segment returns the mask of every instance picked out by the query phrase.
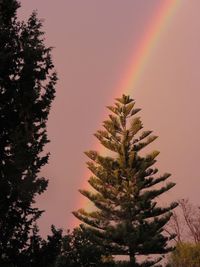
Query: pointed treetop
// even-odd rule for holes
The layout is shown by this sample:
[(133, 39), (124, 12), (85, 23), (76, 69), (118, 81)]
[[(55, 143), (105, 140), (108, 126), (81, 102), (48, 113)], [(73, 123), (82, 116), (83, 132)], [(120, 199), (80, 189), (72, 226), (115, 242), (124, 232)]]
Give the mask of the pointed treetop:
[(129, 95), (125, 95), (123, 94), (121, 98), (116, 98), (116, 100), (122, 104), (124, 104), (125, 105), (130, 103), (134, 101)]
[(127, 118), (132, 116), (139, 112), (141, 109), (138, 108), (134, 109), (135, 104), (135, 100), (130, 97), (123, 94), (121, 98), (116, 98), (115, 106), (108, 106), (106, 107), (116, 115), (119, 116), (120, 115), (127, 117)]

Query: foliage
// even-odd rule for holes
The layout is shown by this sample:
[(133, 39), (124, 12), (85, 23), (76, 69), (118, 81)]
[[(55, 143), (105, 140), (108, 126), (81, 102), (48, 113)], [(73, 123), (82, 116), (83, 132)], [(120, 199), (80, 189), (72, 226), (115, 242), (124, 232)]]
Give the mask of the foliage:
[(48, 141), (46, 130), (46, 124), (50, 108), (55, 92), (56, 76), (51, 58), (51, 48), (46, 48), (44, 44), (43, 32), (41, 30), (42, 24), (34, 11), (26, 23), (17, 21), (16, 12), (20, 5), (17, 0), (0, 0), (0, 170), (0, 186), (1, 190), (0, 199), (0, 265), (2, 266), (8, 263), (19, 267), (23, 259), (23, 255), (22, 251), (27, 248), (29, 240), (29, 235), (35, 222), (40, 216), (42, 212), (37, 208), (33, 206), (36, 196), (44, 192), (47, 186), (47, 180), (39, 175), (41, 169), (48, 161), (49, 154), (42, 153), (45, 145)]
[(2, 267), (14, 267), (18, 266), (23, 267), (55, 267), (56, 260), (58, 256), (61, 253), (62, 239), (63, 238), (61, 229), (57, 229), (52, 224), (51, 229), (51, 234), (47, 236), (46, 240), (42, 239), (40, 235), (39, 234), (39, 228), (35, 224), (30, 235), (29, 241), (29, 245), (26, 249), (21, 252), (21, 262), (16, 265), (14, 264), (5, 263)]
[(54, 267), (55, 265), (56, 260), (61, 251), (62, 241), (62, 230), (60, 229), (56, 229), (54, 225), (51, 228), (51, 235), (47, 235), (47, 240), (42, 239), (39, 234), (38, 232), (38, 228), (34, 226), (33, 232), (30, 238), (30, 244), (27, 249), (27, 250), (23, 252), (24, 254), (24, 261), (21, 265), (20, 267), (43, 267), (45, 266), (50, 267)]
[(184, 267), (186, 266), (191, 267), (195, 267), (200, 266), (200, 212), (199, 208), (193, 204), (187, 199), (178, 199), (179, 206), (177, 210), (173, 214), (166, 228), (166, 231), (176, 233), (176, 238), (174, 239), (177, 245), (176, 249), (170, 256), (168, 260), (168, 267)]
[(178, 243), (176, 247), (176, 250), (170, 255), (169, 260), (167, 267), (199, 267), (200, 265), (200, 244), (184, 243)]
[(71, 234), (68, 230), (68, 233), (63, 238), (61, 253), (58, 258), (57, 261), (56, 267), (75, 267), (77, 266), (82, 267), (86, 267), (99, 266), (99, 263), (102, 267), (104, 266), (101, 260), (102, 258), (103, 251), (102, 251), (101, 247), (92, 242), (91, 237), (89, 232), (85, 231), (84, 231), (80, 228), (75, 228)]
[(171, 248), (167, 246), (169, 240), (173, 238), (173, 234), (166, 238), (163, 233), (163, 228), (169, 220), (172, 214), (171, 211), (178, 205), (174, 202), (167, 207), (159, 207), (157, 201), (157, 197), (171, 189), (176, 184), (169, 182), (159, 187), (159, 184), (165, 182), (171, 175), (167, 173), (158, 177), (153, 176), (158, 172), (158, 169), (152, 166), (156, 163), (156, 158), (159, 153), (158, 151), (154, 151), (146, 156), (142, 156), (142, 150), (156, 139), (156, 136), (152, 135), (152, 131), (146, 131), (140, 132), (143, 127), (140, 118), (134, 115), (141, 110), (135, 108), (135, 102), (128, 96), (123, 95), (122, 98), (116, 100), (115, 106), (109, 106), (108, 108), (113, 114), (109, 115), (109, 119), (103, 122), (104, 130), (99, 130), (95, 135), (99, 140), (102, 145), (110, 151), (111, 156), (102, 156), (96, 151), (90, 151), (85, 154), (92, 160), (88, 162), (88, 167), (93, 174), (90, 178), (88, 182), (93, 187), (94, 191), (82, 190), (79, 191), (93, 203), (97, 209), (96, 211), (88, 212), (82, 209), (73, 214), (86, 224), (81, 227), (91, 232), (94, 237), (95, 242), (103, 246), (105, 251), (109, 251), (113, 255), (129, 255), (131, 266), (151, 266), (161, 259), (149, 261), (140, 265), (136, 263), (136, 255), (161, 254), (169, 252)]

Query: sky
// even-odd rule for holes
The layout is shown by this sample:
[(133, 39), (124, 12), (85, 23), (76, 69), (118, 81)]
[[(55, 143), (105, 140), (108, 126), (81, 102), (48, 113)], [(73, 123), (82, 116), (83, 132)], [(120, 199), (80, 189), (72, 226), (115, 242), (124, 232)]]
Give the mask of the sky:
[(147, 55), (140, 75), (133, 87), (127, 88), (123, 80), (130, 72), (130, 68), (134, 63), (135, 56), (145, 36), (153, 24), (162, 5), (175, 2), (176, 0), (73, 0), (61, 0), (57, 1), (49, 0), (22, 0), (18, 18), (26, 20), (33, 10), (38, 10), (38, 17), (44, 19), (45, 43), (54, 48), (52, 52), (54, 64), (58, 73), (59, 81), (56, 88), (56, 98), (52, 106), (48, 124), (48, 135), (51, 142), (46, 149), (51, 153), (49, 163), (42, 171), (42, 175), (50, 179), (47, 191), (37, 199), (37, 205), (45, 211), (39, 222), (41, 231), (45, 236), (49, 231), (51, 223), (66, 230), (73, 227), (79, 223), (73, 216), (71, 212), (80, 208), (87, 208), (87, 204), (77, 189), (89, 188), (86, 183), (89, 176), (85, 163), (87, 159), (83, 152), (90, 149), (99, 148), (93, 134), (102, 127), (102, 121), (106, 119), (106, 106), (113, 104), (115, 98), (127, 92), (135, 99), (137, 107), (142, 108), (140, 115), (146, 130), (153, 130), (154, 134), (159, 136), (158, 140), (152, 143), (150, 148), (161, 152), (158, 158), (158, 165), (160, 173), (169, 172), (173, 175), (170, 180), (178, 184), (159, 201), (163, 203), (180, 198), (188, 198), (194, 203), (200, 205), (199, 189), (200, 141), (200, 123), (199, 119), (200, 109), (199, 101), (200, 97), (200, 55), (199, 51), (200, 43), (200, 21), (199, 16), (200, 0), (177, 0), (177, 6), (173, 13), (162, 25), (154, 44)]

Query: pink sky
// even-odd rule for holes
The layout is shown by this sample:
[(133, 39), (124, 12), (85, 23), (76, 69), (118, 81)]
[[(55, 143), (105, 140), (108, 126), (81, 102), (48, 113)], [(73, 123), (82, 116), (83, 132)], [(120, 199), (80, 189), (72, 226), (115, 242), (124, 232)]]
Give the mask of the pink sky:
[[(44, 27), (47, 44), (54, 47), (53, 54), (55, 66), (59, 76), (59, 81), (57, 87), (57, 96), (52, 108), (48, 124), (48, 134), (51, 141), (48, 147), (51, 153), (50, 164), (43, 169), (43, 174), (49, 178), (49, 186), (47, 191), (39, 198), (37, 203), (41, 208), (46, 210), (40, 221), (40, 228), (45, 235), (48, 231), (51, 224), (66, 229), (74, 225), (74, 219), (71, 211), (82, 207), (83, 199), (77, 190), (85, 185), (87, 179), (85, 162), (87, 158), (83, 155), (83, 151), (93, 148), (97, 142), (92, 134), (101, 127), (101, 123), (104, 118), (105, 106), (113, 103), (112, 97), (118, 89), (118, 85), (130, 64), (130, 60), (138, 44), (148, 28), (156, 11), (163, 0), (108, 0), (97, 1), (91, 0), (62, 0), (58, 1), (42, 0), (31, 1), (21, 0), (22, 6), (20, 10), (20, 18), (27, 18), (33, 9), (37, 9), (40, 18), (45, 18)], [(136, 101), (138, 107), (142, 108), (141, 116), (144, 124), (144, 128), (153, 130), (160, 138), (151, 145), (151, 149), (157, 149), (161, 151), (158, 161), (160, 172), (172, 172), (172, 180), (178, 183), (176, 187), (165, 196), (172, 200), (182, 197), (189, 197), (192, 202), (200, 204), (199, 195), (199, 179), (198, 166), (200, 162), (199, 152), (200, 148), (200, 122), (199, 118), (200, 110), (199, 100), (200, 96), (200, 55), (199, 51), (200, 43), (200, 21), (199, 17), (200, 1), (196, 0), (190, 1), (182, 0), (180, 6), (159, 39), (154, 49), (136, 88), (131, 94)]]

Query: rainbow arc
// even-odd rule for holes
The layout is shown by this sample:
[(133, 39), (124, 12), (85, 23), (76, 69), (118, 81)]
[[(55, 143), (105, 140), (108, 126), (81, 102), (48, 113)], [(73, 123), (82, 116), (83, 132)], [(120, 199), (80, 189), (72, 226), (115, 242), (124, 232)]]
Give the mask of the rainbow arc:
[[(142, 79), (142, 75), (144, 74), (145, 68), (150, 61), (151, 56), (155, 50), (158, 45), (161, 38), (163, 34), (165, 34), (166, 30), (169, 26), (178, 8), (181, 4), (181, 0), (160, 0), (160, 4), (158, 8), (155, 12), (152, 18), (151, 22), (144, 35), (138, 44), (138, 48), (133, 52), (128, 69), (119, 83), (118, 88), (114, 92), (114, 98), (119, 97), (123, 94), (127, 94), (132, 95), (132, 93), (136, 87), (138, 82)], [(88, 200), (81, 196), (81, 202), (80, 208), (86, 207), (90, 208), (90, 203), (89, 205)], [(104, 148), (97, 142), (95, 149), (101, 153), (104, 152)], [(89, 176), (89, 170), (84, 176), (84, 182), (82, 188), (87, 188), (88, 184), (85, 178)]]

